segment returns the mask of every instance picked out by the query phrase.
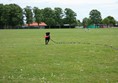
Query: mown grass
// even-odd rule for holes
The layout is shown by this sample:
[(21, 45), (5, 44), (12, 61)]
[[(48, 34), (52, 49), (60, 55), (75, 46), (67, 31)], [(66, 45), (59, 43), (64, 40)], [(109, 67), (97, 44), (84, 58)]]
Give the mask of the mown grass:
[[(0, 83), (117, 83), (118, 81), (118, 42), (118, 28), (110, 28), (106, 29), (55, 29), (43, 29), (13, 30), (0, 30)], [(45, 45), (44, 42), (44, 36), (47, 31), (51, 31), (51, 38), (57, 42), (76, 42), (75, 43), (68, 43), (56, 44), (54, 42), (50, 41), (49, 45)], [(79, 42), (81, 43), (76, 43), (77, 42)]]

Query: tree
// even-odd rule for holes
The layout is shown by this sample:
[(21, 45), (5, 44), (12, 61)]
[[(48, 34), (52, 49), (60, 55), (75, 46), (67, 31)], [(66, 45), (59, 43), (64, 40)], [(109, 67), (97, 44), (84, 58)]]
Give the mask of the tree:
[(32, 10), (30, 6), (28, 6), (24, 8), (24, 13), (26, 17), (26, 22), (28, 25), (29, 27), (29, 24), (33, 22), (33, 15)]
[(15, 4), (11, 4), (9, 5), (10, 7), (10, 16), (9, 14), (10, 19), (9, 22), (10, 26), (12, 26), (13, 27), (19, 25), (17, 26), (22, 25), (23, 21), (23, 15), (22, 8), (19, 6)]
[(105, 18), (104, 18), (102, 22), (104, 22), (102, 23), (107, 25), (108, 28), (110, 26), (111, 27), (116, 24), (116, 20), (113, 18), (115, 17), (109, 16)]
[(40, 22), (41, 23), (43, 19), (42, 9), (41, 11), (39, 8), (35, 7), (34, 6), (33, 11), (35, 20), (38, 24), (38, 26)]
[(89, 17), (92, 23), (95, 24), (100, 24), (102, 20), (101, 15), (101, 13), (97, 10), (92, 10), (92, 12), (91, 10), (89, 14), (90, 16)]
[(16, 28), (14, 27), (19, 26), (23, 24), (23, 15), (22, 8), (19, 8), (21, 7), (15, 4), (7, 4), (9, 5), (5, 5), (3, 6), (5, 7), (1, 8), (0, 9), (4, 10), (1, 12), (1, 17), (3, 25), (4, 26), (6, 27), (4, 28)]
[(48, 8), (44, 8), (43, 11), (44, 21), (49, 27), (50, 29), (50, 27), (55, 25), (55, 21), (54, 16), (55, 18), (55, 13), (54, 12), (51, 8), (47, 7)]
[(109, 19), (109, 24), (112, 26), (116, 24), (116, 19), (115, 21), (114, 17), (110, 16), (106, 17)]
[(0, 29), (2, 29), (4, 25), (4, 19), (3, 15), (4, 9), (4, 5), (2, 4), (0, 4)]
[(68, 8), (66, 8), (64, 12), (65, 14), (65, 18), (64, 19), (65, 23), (71, 25), (69, 26), (74, 25), (77, 23), (76, 18), (77, 15), (76, 14), (72, 9)]
[(88, 25), (92, 24), (91, 20), (89, 18), (85, 17), (82, 22), (82, 23), (85, 29)]
[(104, 18), (102, 21), (102, 23), (107, 25), (107, 29), (110, 21), (108, 18)]
[(63, 17), (63, 10), (61, 8), (57, 7), (55, 8), (54, 9), (55, 17), (55, 21), (56, 25), (60, 27), (63, 23), (62, 21)]
[(9, 21), (10, 23), (10, 15), (9, 17), (10, 13), (10, 9), (9, 5), (4, 5), (4, 6), (2, 14), (2, 20), (4, 24), (4, 29), (9, 28), (10, 24)]
[(83, 25), (82, 24), (80, 20), (77, 20), (77, 25), (79, 26)]

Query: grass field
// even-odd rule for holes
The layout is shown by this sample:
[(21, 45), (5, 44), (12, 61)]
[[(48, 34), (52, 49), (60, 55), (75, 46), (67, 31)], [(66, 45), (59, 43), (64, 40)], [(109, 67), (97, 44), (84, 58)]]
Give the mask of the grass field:
[[(105, 29), (88, 29), (90, 30), (84, 29), (30, 29), (24, 30), (0, 30), (0, 83), (118, 83), (118, 28), (109, 28)], [(54, 42), (50, 41), (49, 45), (45, 45), (44, 42), (44, 36), (47, 31), (51, 31), (51, 38), (56, 41), (59, 42), (76, 42), (72, 43), (56, 44)], [(81, 43), (76, 43), (77, 42), (79, 42)]]

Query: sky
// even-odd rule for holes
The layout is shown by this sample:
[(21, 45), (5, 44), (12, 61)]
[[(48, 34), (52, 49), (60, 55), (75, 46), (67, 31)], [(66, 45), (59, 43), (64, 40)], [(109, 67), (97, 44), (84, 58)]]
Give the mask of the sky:
[(47, 7), (51, 7), (52, 9), (56, 7), (59, 7), (63, 9), (64, 10), (66, 8), (71, 8), (77, 15), (77, 19), (81, 21), (82, 21), (83, 18), (88, 17), (89, 17), (89, 14), (91, 10), (96, 9), (101, 12), (102, 19), (103, 18), (104, 18), (108, 16), (113, 16), (118, 22), (118, 0), (0, 0), (0, 3), (5, 4), (9, 4), (13, 3), (18, 4), (21, 8), (25, 8), (27, 6), (31, 6), (32, 8), (35, 7), (39, 7), (37, 8), (42, 9)]

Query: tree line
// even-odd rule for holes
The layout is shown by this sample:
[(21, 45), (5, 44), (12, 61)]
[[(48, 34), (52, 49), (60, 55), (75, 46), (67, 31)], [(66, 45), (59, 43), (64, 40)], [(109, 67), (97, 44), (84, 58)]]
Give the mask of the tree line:
[(98, 10), (94, 10), (90, 11), (89, 16), (88, 18), (84, 18), (82, 22), (81, 23), (79, 19), (78, 21), (76, 17), (77, 15), (73, 10), (69, 8), (65, 8), (64, 11), (62, 8), (58, 7), (56, 7), (53, 9), (49, 7), (43, 8), (45, 9), (40, 9), (37, 7), (26, 6), (25, 8), (21, 8), (19, 5), (15, 4), (5, 4), (7, 5), (0, 4), (0, 29), (12, 29), (16, 28), (20, 26), (23, 26), (26, 22), (28, 25), (33, 22), (37, 22), (38, 24), (42, 22), (45, 22), (48, 26), (49, 28), (56, 27), (60, 28), (66, 24), (70, 27), (73, 27), (77, 25), (87, 26), (91, 24), (100, 24), (115, 25), (116, 21), (115, 21), (114, 17), (110, 16), (106, 17), (107, 18), (102, 19), (101, 14)]
[(118, 23), (114, 18), (113, 16), (107, 16), (106, 18), (102, 19), (102, 17), (100, 16), (102, 16), (100, 11), (99, 11), (95, 9), (91, 11), (90, 10), (89, 17), (90, 18), (85, 17), (82, 22), (82, 24), (84, 27), (85, 28), (87, 26), (94, 24), (97, 26), (107, 25), (105, 26), (110, 27), (116, 26), (114, 25)]
[(21, 7), (15, 4), (8, 4), (6, 5), (0, 4), (0, 27), (1, 29), (12, 28), (16, 26), (21, 26), (23, 23), (23, 12)]
[(0, 4), (0, 28), (5, 28), (3, 29), (11, 28), (15, 28), (16, 26), (20, 26), (24, 25), (24, 21), (25, 22), (29, 25), (31, 23), (35, 21), (36, 22), (39, 24), (41, 22), (45, 22), (49, 27), (56, 26), (60, 27), (64, 24), (70, 24), (68, 25), (72, 26), (77, 24), (77, 20), (76, 18), (77, 14), (71, 9), (69, 8), (65, 8), (65, 10), (62, 10), (62, 8), (56, 7), (53, 9), (52, 9), (49, 7), (43, 8), (45, 9), (40, 9), (37, 7), (31, 8), (31, 6), (26, 6), (26, 7), (22, 9), (19, 5), (15, 4), (8, 4), (6, 5)]

